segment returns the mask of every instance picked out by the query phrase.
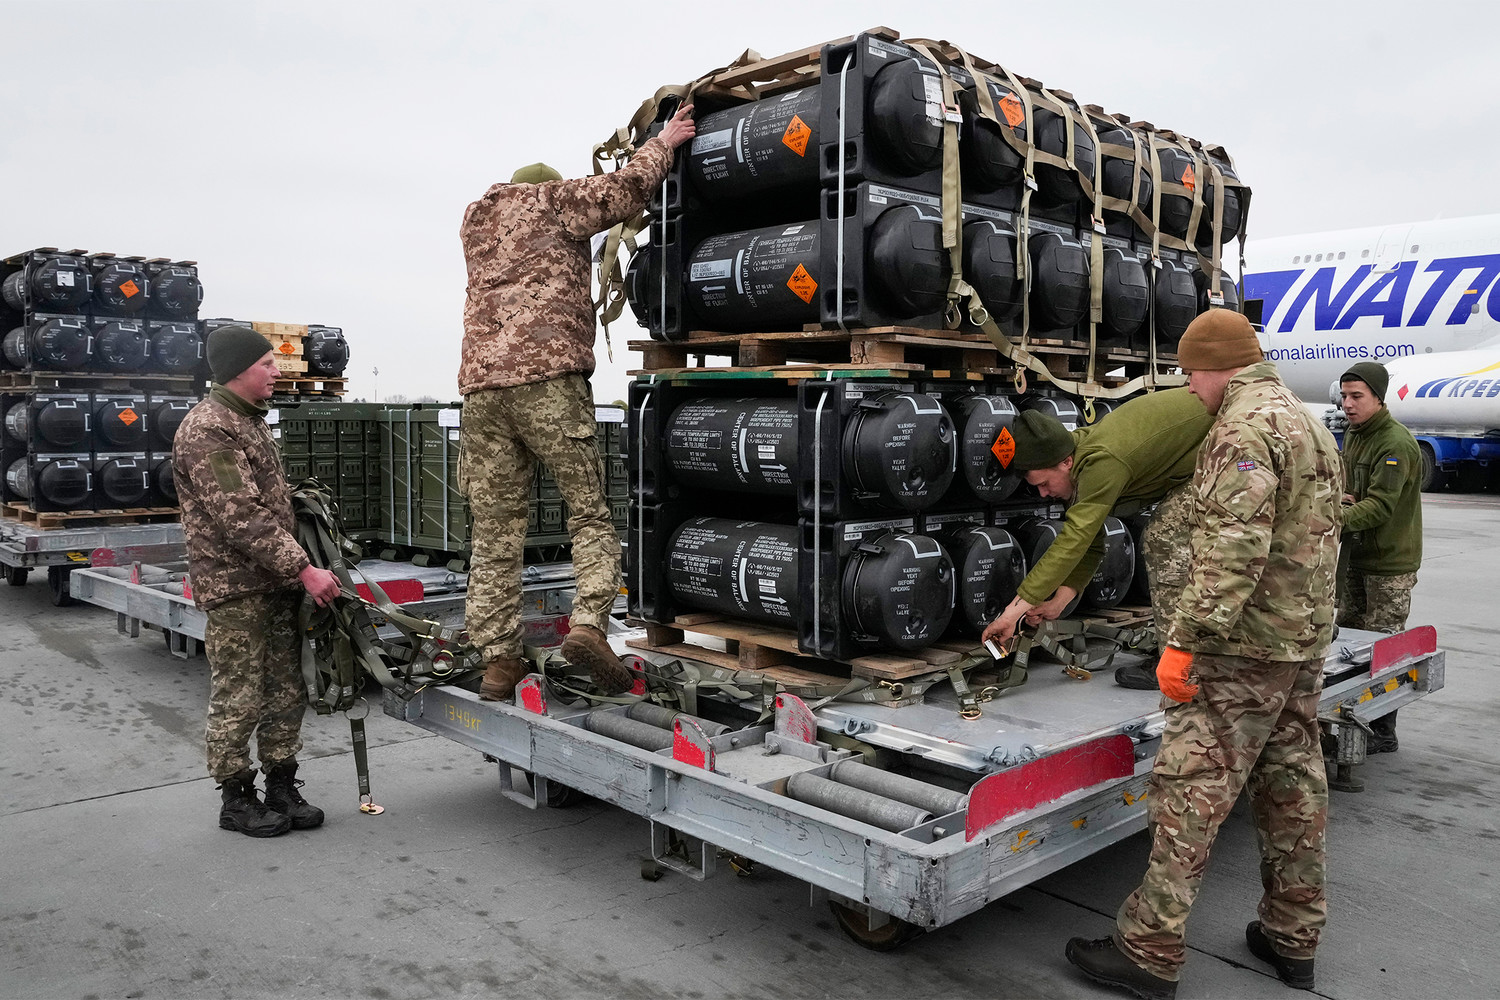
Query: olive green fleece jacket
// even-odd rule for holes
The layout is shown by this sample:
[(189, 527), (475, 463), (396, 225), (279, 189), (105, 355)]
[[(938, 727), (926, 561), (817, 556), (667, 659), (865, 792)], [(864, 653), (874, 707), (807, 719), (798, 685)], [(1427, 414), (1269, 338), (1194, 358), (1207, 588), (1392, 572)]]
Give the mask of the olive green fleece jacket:
[(1137, 507), (1160, 500), (1169, 490), (1193, 478), (1197, 452), (1214, 419), (1185, 387), (1154, 392), (1131, 400), (1096, 424), (1075, 430), (1072, 475), (1076, 493), (1058, 537), (1023, 580), (1017, 595), (1033, 606), (1047, 601), (1062, 584), (1081, 592), (1091, 580), (1103, 556), (1103, 525), (1113, 511), (1132, 505)]
[(1354, 503), (1344, 506), (1342, 544), (1348, 547), (1351, 568), (1375, 575), (1393, 575), (1417, 572), (1422, 556), (1421, 472), (1423, 466), (1416, 438), (1384, 406), (1360, 426), (1350, 426), (1343, 438), (1344, 483), (1346, 493), (1354, 497)]

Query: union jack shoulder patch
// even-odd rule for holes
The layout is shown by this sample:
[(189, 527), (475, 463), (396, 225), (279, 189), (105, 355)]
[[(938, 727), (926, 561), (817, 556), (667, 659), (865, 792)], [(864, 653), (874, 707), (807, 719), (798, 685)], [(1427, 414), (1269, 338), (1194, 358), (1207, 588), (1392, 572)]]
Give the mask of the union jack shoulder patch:
[(1252, 460), (1246, 460), (1237, 462), (1237, 470), (1243, 472), (1253, 471), (1253, 470), (1257, 469), (1257, 464)]

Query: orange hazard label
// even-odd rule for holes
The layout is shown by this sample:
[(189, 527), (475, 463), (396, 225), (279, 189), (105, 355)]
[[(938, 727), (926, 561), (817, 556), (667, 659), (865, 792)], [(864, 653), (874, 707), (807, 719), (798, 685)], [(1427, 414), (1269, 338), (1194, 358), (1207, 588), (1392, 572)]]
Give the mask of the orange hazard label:
[(1195, 190), (1196, 182), (1195, 174), (1191, 165), (1189, 165), (1185, 168), (1182, 180), (1182, 185), (1189, 190)]
[(990, 449), (1000, 463), (1003, 468), (1008, 469), (1015, 455), (1016, 447), (1014, 439), (1008, 429), (1002, 429), (996, 440), (992, 445)]
[(802, 264), (798, 264), (788, 281), (786, 286), (803, 301), (810, 304), (817, 289), (817, 283)]
[(128, 280), (119, 285), (119, 289), (127, 299), (139, 294), (139, 288), (132, 280)]
[(1008, 93), (999, 103), (999, 109), (1012, 129), (1022, 124), (1025, 119), (1024, 109), (1016, 95)]
[(799, 156), (804, 156), (812, 133), (811, 129), (807, 125), (799, 116), (794, 115), (783, 134), (782, 142)]
[(289, 342), (282, 342), (277, 349), (283, 354), (288, 355), (294, 354), (296, 350), (295, 346)]
[(132, 425), (139, 419), (139, 415), (135, 413), (132, 409), (126, 408), (119, 413), (118, 418), (121, 422), (128, 426)]

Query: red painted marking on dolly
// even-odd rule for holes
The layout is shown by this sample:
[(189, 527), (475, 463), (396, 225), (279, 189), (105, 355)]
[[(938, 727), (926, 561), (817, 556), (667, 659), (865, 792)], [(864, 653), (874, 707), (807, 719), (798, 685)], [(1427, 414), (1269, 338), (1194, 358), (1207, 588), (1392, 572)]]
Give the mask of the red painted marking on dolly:
[(517, 686), (522, 706), (533, 713), (543, 715), (547, 714), (547, 704), (538, 679), (533, 676), (527, 676)]
[(776, 696), (774, 730), (780, 735), (809, 744), (815, 744), (817, 727), (815, 719), (811, 711), (799, 697), (788, 693), (781, 693)]
[(1373, 646), (1371, 660), (1371, 677), (1392, 665), (1413, 660), (1434, 653), (1437, 647), (1436, 628), (1430, 625), (1417, 627), (1377, 640)]
[[(398, 605), (423, 600), (425, 596), (424, 586), (419, 580), (411, 579), (377, 581), (379, 585), (391, 602)], [(361, 597), (368, 601), (374, 601), (373, 591), (366, 583), (360, 583), (356, 585), (356, 590)]]
[(708, 735), (696, 722), (678, 717), (674, 722), (673, 756), (674, 760), (707, 770), (714, 771), (716, 763), (716, 755)]
[(1090, 742), (981, 779), (971, 790), (966, 822), (966, 840), (973, 840), (1007, 818), (1046, 802), (1053, 801), (1071, 792), (1106, 781), (1131, 776), (1135, 765), (1133, 743), (1128, 736), (1115, 735)]

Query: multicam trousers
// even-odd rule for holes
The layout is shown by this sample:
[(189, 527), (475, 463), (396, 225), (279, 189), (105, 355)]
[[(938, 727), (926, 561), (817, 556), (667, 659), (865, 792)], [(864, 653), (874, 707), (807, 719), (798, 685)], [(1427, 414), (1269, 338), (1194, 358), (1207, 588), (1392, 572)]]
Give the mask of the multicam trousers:
[(211, 687), (206, 734), (208, 772), (219, 782), (250, 767), (249, 740), (254, 734), (263, 770), (296, 756), (301, 747), (300, 731), (307, 697), (300, 671), (300, 639), (296, 618), (301, 598), (300, 587), (232, 599), (207, 610), (205, 652), (211, 668)]
[(1316, 715), (1322, 683), (1322, 659), (1297, 662), (1263, 662), (1241, 657), (1196, 654), (1193, 662), (1200, 689), (1189, 703), (1168, 705), (1166, 729), (1150, 781), (1149, 810), (1154, 833), (1148, 869), (1140, 887), (1123, 903), (1117, 916), (1116, 944), (1123, 953), (1158, 977), (1176, 981), (1185, 958), (1185, 923), (1200, 886), (1216, 833), (1247, 785), (1260, 848), (1263, 893), (1258, 912), (1266, 934), (1280, 954), (1294, 958), (1312, 958), (1326, 919), (1324, 851), (1328, 794)]
[(1142, 541), (1155, 627), (1157, 636), (1164, 636), (1182, 592), (1191, 578), (1191, 537), (1194, 500), (1190, 481), (1168, 491), (1158, 505), (1142, 535)]
[(572, 540), (577, 593), (569, 623), (574, 627), (589, 625), (603, 631), (619, 589), (621, 547), (605, 501), (603, 466), (596, 443), (592, 398), (585, 378), (576, 374), (542, 382), (472, 392), (466, 397), (462, 420), (459, 489), (468, 496), (473, 517), (473, 558), (466, 609), (466, 628), (487, 659), (522, 655), (521, 577), (534, 463), (538, 458), (549, 468), (570, 511), (567, 528)]

